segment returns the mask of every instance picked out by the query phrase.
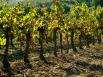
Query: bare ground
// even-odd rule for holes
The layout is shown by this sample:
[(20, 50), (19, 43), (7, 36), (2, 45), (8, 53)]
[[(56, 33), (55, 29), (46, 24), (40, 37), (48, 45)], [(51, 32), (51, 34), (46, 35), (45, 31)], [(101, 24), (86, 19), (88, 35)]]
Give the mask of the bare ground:
[[(85, 46), (83, 50), (78, 49), (78, 52), (73, 52), (71, 48), (69, 51), (69, 53), (66, 53), (66, 50), (64, 50), (64, 54), (60, 54), (62, 53), (58, 52), (58, 57), (56, 57), (52, 54), (54, 53), (46, 53), (44, 54), (48, 62), (50, 62), (50, 64), (46, 64), (42, 61), (39, 59), (39, 55), (37, 53), (33, 52), (30, 53), (29, 56), (30, 61), (32, 65), (32, 69), (29, 69), (24, 66), (23, 61), (21, 58), (20, 53), (18, 50), (18, 52), (16, 55), (12, 55), (10, 58), (10, 61), (11, 67), (13, 70), (14, 75), (10, 76), (13, 77), (103, 77), (103, 44), (99, 45), (97, 44), (94, 46), (90, 45), (92, 46), (89, 48), (85, 48)], [(8, 77), (8, 75), (1, 70), (2, 68), (2, 64), (0, 61), (0, 77)], [(15, 56), (18, 57), (20, 57), (20, 58), (15, 58)], [(19, 56), (18, 54), (19, 52)]]

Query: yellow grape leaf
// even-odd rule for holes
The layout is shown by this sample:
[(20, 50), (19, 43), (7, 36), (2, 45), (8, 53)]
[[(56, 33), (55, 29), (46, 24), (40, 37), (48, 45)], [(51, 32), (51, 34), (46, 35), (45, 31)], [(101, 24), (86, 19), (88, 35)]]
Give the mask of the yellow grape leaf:
[(52, 27), (58, 27), (58, 20), (53, 20), (52, 23)]
[(16, 23), (17, 21), (16, 17), (15, 19), (14, 17), (13, 22)]

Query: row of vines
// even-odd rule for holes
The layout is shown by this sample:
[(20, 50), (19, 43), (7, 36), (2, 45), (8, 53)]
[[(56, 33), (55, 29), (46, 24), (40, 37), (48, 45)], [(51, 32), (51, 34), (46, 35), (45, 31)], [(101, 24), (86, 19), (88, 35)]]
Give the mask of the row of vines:
[[(13, 40), (13, 36), (17, 37), (20, 39), (23, 35), (25, 38), (25, 42), (26, 40), (24, 54), (23, 58), (25, 65), (31, 68), (29, 59), (28, 58), (29, 49), (31, 41), (32, 40), (36, 40), (33, 38), (38, 37), (40, 48), (40, 59), (44, 61), (45, 63), (49, 63), (45, 58), (43, 55), (44, 49), (44, 42), (53, 41), (54, 47), (54, 55), (57, 56), (58, 56), (57, 51), (57, 38), (59, 35), (61, 53), (63, 53), (63, 41), (65, 40), (67, 44), (67, 52), (69, 52), (69, 37), (70, 39), (70, 44), (73, 51), (77, 52), (76, 46), (75, 45), (74, 38), (76, 37), (80, 38), (78, 40), (79, 48), (82, 49), (83, 49), (83, 43), (82, 39), (85, 39), (85, 44), (88, 48), (89, 47), (90, 41), (91, 38), (93, 46), (95, 43), (95, 38), (97, 39), (98, 43), (101, 43), (101, 37), (103, 33), (103, 12), (103, 8), (100, 6), (95, 7), (95, 6), (90, 7), (89, 8), (85, 2), (81, 4), (77, 2), (72, 6), (70, 7), (64, 7), (60, 0), (54, 0), (50, 6), (47, 6), (45, 3), (39, 6), (32, 6), (31, 7), (30, 2), (23, 4), (17, 3), (16, 5), (12, 6), (9, 5), (5, 2), (1, 2), (0, 5), (0, 43), (1, 45), (5, 45), (5, 49), (2, 62), (3, 62), (3, 66), (6, 72), (10, 71), (10, 64), (8, 59), (9, 45), (10, 44), (11, 44), (13, 48), (15, 46), (12, 41)], [(1, 46), (0, 46), (1, 49), (3, 47)], [(65, 39), (63, 38), (65, 35)], [(53, 37), (51, 36), (52, 34), (53, 36)], [(11, 41), (11, 42), (9, 41), (10, 39)], [(78, 34), (77, 36), (75, 35)], [(1, 43), (4, 42), (6, 43)], [(21, 45), (22, 47), (22, 42)], [(23, 38), (22, 39), (23, 41)]]

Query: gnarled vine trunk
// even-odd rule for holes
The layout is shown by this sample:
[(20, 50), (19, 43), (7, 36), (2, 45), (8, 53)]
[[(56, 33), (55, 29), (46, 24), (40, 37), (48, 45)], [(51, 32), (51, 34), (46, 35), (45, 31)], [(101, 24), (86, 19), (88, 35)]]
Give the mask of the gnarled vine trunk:
[(39, 37), (40, 49), (40, 59), (46, 63), (48, 63), (43, 54), (44, 50), (43, 47), (44, 49), (44, 39), (45, 35), (44, 37), (45, 33), (45, 29), (43, 29), (42, 27), (38, 29), (39, 31)]
[(95, 38), (96, 37), (92, 36), (92, 45), (95, 45)]
[(86, 47), (90, 47), (90, 35), (88, 33), (86, 36), (85, 34), (86, 43)]
[(13, 33), (11, 33), (10, 36), (10, 44), (13, 48), (14, 47), (13, 40)]
[(26, 46), (24, 54), (24, 61), (27, 66), (27, 67), (31, 68), (30, 62), (28, 58), (29, 51), (28, 53), (29, 49), (30, 43), (32, 37), (31, 36), (31, 32), (29, 30), (28, 33), (26, 35)]
[(1, 46), (0, 44), (0, 48), (1, 50)]
[(9, 43), (9, 33), (10, 29), (8, 28), (6, 28), (5, 33), (6, 42), (4, 54), (3, 59), (3, 66), (6, 72), (9, 72), (10, 71), (9, 67), (10, 69), (10, 63), (9, 62), (8, 55)]
[(60, 32), (60, 43), (61, 53), (63, 53), (63, 47), (62, 40), (63, 42), (62, 37), (62, 32)]
[(69, 51), (69, 45), (68, 36), (68, 32), (66, 32), (66, 36), (67, 48), (67, 54)]
[(98, 42), (99, 45), (102, 41), (101, 36), (101, 34), (98, 34), (97, 38)]
[(79, 48), (82, 49), (83, 49), (82, 44), (82, 35), (79, 35)]
[(54, 28), (53, 36), (54, 44), (54, 55), (57, 56), (57, 37), (56, 39), (57, 34), (57, 30), (58, 29)]
[(74, 44), (74, 29), (71, 29), (71, 44), (73, 51), (77, 51), (77, 50)]
[(45, 37), (46, 40), (47, 45), (48, 43), (48, 31), (46, 31), (45, 35), (46, 39)]

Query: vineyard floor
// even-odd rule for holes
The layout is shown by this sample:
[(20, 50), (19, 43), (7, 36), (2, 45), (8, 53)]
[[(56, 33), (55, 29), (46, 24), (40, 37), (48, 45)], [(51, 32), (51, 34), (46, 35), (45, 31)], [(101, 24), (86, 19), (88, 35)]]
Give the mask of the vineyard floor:
[[(29, 53), (29, 59), (32, 65), (32, 68), (30, 69), (25, 67), (23, 63), (22, 56), (20, 56), (21, 52), (19, 51), (15, 53), (11, 54), (10, 59), (11, 69), (12, 67), (14, 75), (11, 77), (103, 77), (103, 44), (98, 45), (97, 43), (95, 46), (90, 45), (92, 46), (89, 48), (85, 48), (85, 46), (83, 50), (78, 49), (78, 52), (73, 52), (71, 48), (69, 51), (69, 53), (66, 53), (66, 50), (62, 51), (65, 53), (63, 54), (62, 55), (59, 51), (58, 53), (58, 57), (55, 57), (52, 52), (48, 53), (45, 53), (44, 56), (46, 57), (47, 61), (51, 62), (49, 63), (51, 64), (46, 64), (42, 61), (39, 58), (39, 54), (37, 52), (33, 52), (33, 51)], [(0, 75), (1, 74), (6, 76), (0, 76), (1, 77), (9, 77), (5, 75), (7, 74), (5, 73), (1, 70), (2, 68), (2, 63), (0, 62)], [(10, 53), (14, 52), (14, 50), (10, 50)], [(0, 61), (3, 59), (2, 58), (2, 57), (0, 57)], [(3, 53), (0, 51), (1, 56)]]

